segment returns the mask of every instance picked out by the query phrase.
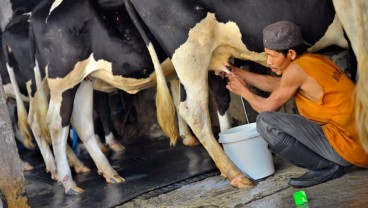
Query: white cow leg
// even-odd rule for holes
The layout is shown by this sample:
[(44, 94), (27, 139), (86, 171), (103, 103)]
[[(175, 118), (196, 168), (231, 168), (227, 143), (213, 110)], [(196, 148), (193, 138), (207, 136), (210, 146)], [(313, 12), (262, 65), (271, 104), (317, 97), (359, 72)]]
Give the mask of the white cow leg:
[(111, 166), (108, 160), (99, 147), (95, 137), (94, 131), (93, 118), (92, 120), (93, 112), (93, 83), (90, 81), (83, 81), (80, 85), (77, 91), (74, 101), (73, 114), (72, 112), (71, 122), (76, 131), (80, 138), (84, 143), (87, 150), (94, 161), (98, 169), (98, 172), (103, 175), (108, 183), (117, 183), (124, 182), (124, 179), (118, 175), (118, 174)]
[(179, 130), (179, 134), (183, 141), (183, 144), (187, 146), (192, 146), (199, 145), (200, 143), (198, 139), (193, 135), (188, 125), (185, 121), (180, 115), (179, 112), (179, 108), (178, 108), (180, 100), (180, 85), (179, 80), (175, 80), (177, 79), (170, 81), (171, 90), (175, 107), (176, 107), (177, 112), (178, 124)]
[(50, 173), (52, 179), (57, 181), (59, 180), (57, 168), (55, 163), (55, 159), (53, 154), (48, 143), (44, 140), (46, 139), (40, 137), (39, 134), (35, 133), (34, 128), (31, 127), (33, 133), (35, 137), (35, 139), (40, 151), (46, 167), (46, 171)]
[(69, 125), (62, 128), (61, 121), (60, 113), (61, 99), (61, 95), (53, 95), (51, 92), (51, 97), (49, 107), (47, 114), (47, 121), (50, 133), (52, 145), (55, 157), (59, 178), (59, 182), (61, 182), (64, 188), (67, 195), (75, 195), (83, 192), (84, 190), (76, 186), (76, 185), (72, 177), (66, 154), (66, 145), (68, 137), (69, 131)]
[(68, 126), (61, 128), (61, 130), (51, 129), (50, 129), (52, 141), (53, 150), (55, 155), (57, 167), (59, 175), (59, 180), (62, 184), (64, 188), (67, 195), (73, 195), (78, 194), (83, 192), (83, 190), (76, 186), (76, 185), (72, 177), (71, 172), (67, 158), (66, 153), (66, 146), (69, 130), (69, 126)]
[(103, 152), (108, 152), (109, 151), (109, 147), (101, 142), (100, 136), (96, 134), (95, 133), (95, 138), (98, 145)]

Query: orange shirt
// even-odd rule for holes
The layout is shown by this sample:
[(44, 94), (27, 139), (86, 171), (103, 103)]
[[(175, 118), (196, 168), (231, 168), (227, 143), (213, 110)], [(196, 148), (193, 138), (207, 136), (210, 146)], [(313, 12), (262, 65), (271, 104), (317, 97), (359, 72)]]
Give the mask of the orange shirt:
[(306, 53), (292, 63), (297, 63), (308, 75), (312, 77), (322, 86), (324, 95), (316, 102), (313, 102), (299, 93), (296, 93), (295, 100), (299, 113), (304, 117), (320, 124), (325, 135), (335, 151), (347, 161), (357, 166), (364, 167), (368, 167), (368, 156), (364, 151), (358, 137), (354, 114), (354, 103), (353, 94), (355, 86), (353, 82), (347, 77), (345, 73), (328, 58), (317, 54), (312, 54)]

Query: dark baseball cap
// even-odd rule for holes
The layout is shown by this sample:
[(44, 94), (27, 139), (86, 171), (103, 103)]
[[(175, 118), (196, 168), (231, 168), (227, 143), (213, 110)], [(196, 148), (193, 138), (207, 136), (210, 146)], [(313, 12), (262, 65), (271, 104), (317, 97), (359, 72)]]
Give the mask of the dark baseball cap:
[(272, 50), (282, 50), (289, 49), (293, 47), (297, 46), (303, 43), (304, 41), (303, 42), (302, 32), (300, 27), (294, 23), (289, 21), (281, 21), (274, 23), (267, 26), (263, 29), (263, 43), (265, 48)]

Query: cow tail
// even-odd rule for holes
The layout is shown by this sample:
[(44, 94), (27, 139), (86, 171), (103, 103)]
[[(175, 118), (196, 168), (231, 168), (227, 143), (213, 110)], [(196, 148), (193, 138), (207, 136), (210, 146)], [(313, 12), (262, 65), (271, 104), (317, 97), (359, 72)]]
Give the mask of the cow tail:
[(165, 77), (154, 47), (148, 37), (140, 23), (138, 16), (133, 7), (133, 6), (129, 0), (125, 0), (124, 2), (127, 10), (133, 22), (141, 35), (147, 46), (152, 60), (153, 62), (157, 80), (157, 91), (156, 98), (157, 116), (158, 122), (164, 132), (170, 139), (170, 144), (175, 146), (178, 136), (178, 132), (176, 124), (176, 112), (174, 104), (168, 87), (166, 81)]
[[(19, 90), (13, 69), (9, 66), (9, 57), (11, 52), (8, 53), (8, 50), (4, 50), (4, 57), (7, 64), (6, 65), (10, 79), (15, 95), (17, 109), (18, 125), (19, 130), (24, 140), (24, 144), (27, 148), (32, 149), (34, 148), (34, 145), (32, 141), (32, 137), (30, 132), (29, 130), (29, 126), (27, 120), (27, 113), (23, 100), (22, 101), (20, 90)], [(3, 47), (4, 49), (8, 47), (6, 45), (4, 42)]]

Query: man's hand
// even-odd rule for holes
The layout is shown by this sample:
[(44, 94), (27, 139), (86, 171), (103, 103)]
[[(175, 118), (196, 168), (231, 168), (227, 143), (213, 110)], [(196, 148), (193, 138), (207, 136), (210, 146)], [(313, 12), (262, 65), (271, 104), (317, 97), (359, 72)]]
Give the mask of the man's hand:
[(220, 76), (223, 78), (231, 76), (233, 74), (232, 71), (232, 67), (229, 63), (225, 63), (224, 65), (223, 63), (223, 69), (220, 71), (215, 71), (215, 75)]
[(229, 81), (228, 82), (226, 88), (235, 94), (242, 96), (241, 95), (243, 91), (244, 93), (244, 90), (248, 90), (246, 82), (238, 76), (236, 75), (230, 75), (228, 78)]

